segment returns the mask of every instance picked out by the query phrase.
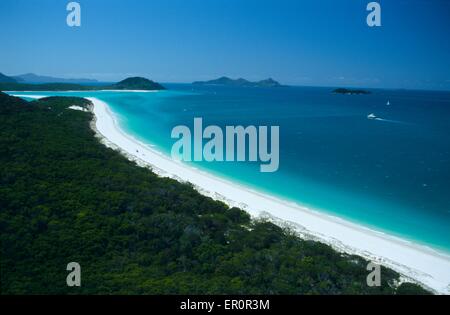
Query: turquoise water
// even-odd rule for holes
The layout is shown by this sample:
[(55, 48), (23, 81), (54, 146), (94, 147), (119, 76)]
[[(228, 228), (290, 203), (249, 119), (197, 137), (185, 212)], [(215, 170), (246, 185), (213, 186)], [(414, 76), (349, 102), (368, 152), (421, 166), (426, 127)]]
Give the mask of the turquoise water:
[[(276, 173), (259, 173), (259, 162), (191, 162), (195, 166), (283, 198), (398, 236), (450, 252), (450, 92), (409, 91), (401, 90), (373, 90), (371, 95), (337, 95), (330, 93), (330, 88), (293, 87), (272, 89), (221, 87), (215, 86), (205, 87), (177, 84), (166, 84), (170, 90), (156, 93), (76, 92), (50, 94), (59, 95), (94, 96), (107, 102), (120, 119), (120, 123), (125, 130), (141, 140), (151, 144), (168, 155), (175, 140), (170, 137), (172, 128), (177, 125), (188, 125), (193, 131), (193, 117), (203, 117), (203, 125), (257, 125), (280, 125), (280, 167)], [(366, 118), (371, 112), (386, 120), (370, 120)], [(28, 93), (49, 95), (49, 92), (32, 92)], [(385, 105), (389, 99), (391, 106)]]

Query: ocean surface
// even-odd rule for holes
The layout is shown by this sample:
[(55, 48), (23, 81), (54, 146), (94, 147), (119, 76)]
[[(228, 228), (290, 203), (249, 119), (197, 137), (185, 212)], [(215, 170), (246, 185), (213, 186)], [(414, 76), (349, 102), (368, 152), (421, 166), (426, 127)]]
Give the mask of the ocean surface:
[[(120, 126), (129, 134), (168, 155), (176, 139), (171, 138), (172, 127), (184, 124), (193, 130), (193, 117), (203, 117), (203, 126), (216, 125), (224, 127), (228, 125), (280, 126), (280, 166), (276, 173), (263, 173), (259, 171), (260, 162), (189, 162), (193, 166), (278, 197), (393, 235), (450, 253), (450, 92), (395, 90), (371, 90), (371, 95), (340, 95), (331, 93), (332, 88), (288, 87), (278, 88), (245, 88), (214, 86), (195, 86), (188, 84), (164, 84), (170, 90), (153, 93), (125, 92), (27, 92), (34, 95), (67, 95), (96, 97), (106, 102), (119, 119)], [(382, 119), (371, 120), (366, 117), (371, 112)]]

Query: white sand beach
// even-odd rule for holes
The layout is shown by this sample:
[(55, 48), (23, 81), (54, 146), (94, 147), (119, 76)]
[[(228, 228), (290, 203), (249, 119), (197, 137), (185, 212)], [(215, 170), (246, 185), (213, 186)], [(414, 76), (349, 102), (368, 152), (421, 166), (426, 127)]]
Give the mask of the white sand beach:
[[(282, 226), (289, 226), (297, 231), (301, 237), (320, 241), (330, 245), (338, 251), (359, 255), (375, 262), (391, 268), (402, 274), (406, 280), (417, 282), (436, 293), (445, 294), (450, 294), (450, 256), (430, 248), (397, 238), (314, 210), (267, 195), (231, 182), (176, 161), (128, 135), (120, 129), (117, 120), (105, 102), (95, 98), (88, 98), (93, 104), (93, 111), (96, 120), (92, 124), (103, 144), (119, 150), (129, 158), (135, 161), (140, 165), (151, 167), (153, 171), (160, 175), (174, 178), (180, 181), (192, 183), (198, 191), (217, 200), (220, 200), (231, 206), (236, 206), (242, 208), (255, 217), (265, 217)], [(22, 96), (38, 98), (45, 96), (29, 95)]]

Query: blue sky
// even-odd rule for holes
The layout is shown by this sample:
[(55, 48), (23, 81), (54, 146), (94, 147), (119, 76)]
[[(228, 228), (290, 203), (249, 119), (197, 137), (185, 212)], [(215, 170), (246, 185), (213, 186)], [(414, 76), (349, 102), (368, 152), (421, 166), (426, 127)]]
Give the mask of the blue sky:
[(79, 0), (81, 7), (81, 27), (69, 28), (66, 23), (68, 0), (0, 0), (0, 72), (10, 75), (32, 72), (45, 75), (94, 78), (103, 81), (113, 81), (134, 75), (142, 75), (161, 82), (187, 82), (213, 78), (224, 75), (255, 80), (271, 77), (286, 84), (321, 86), (353, 86), (450, 90), (450, 0), (379, 0), (382, 8), (382, 27), (369, 28), (366, 23), (368, 0), (164, 0)]

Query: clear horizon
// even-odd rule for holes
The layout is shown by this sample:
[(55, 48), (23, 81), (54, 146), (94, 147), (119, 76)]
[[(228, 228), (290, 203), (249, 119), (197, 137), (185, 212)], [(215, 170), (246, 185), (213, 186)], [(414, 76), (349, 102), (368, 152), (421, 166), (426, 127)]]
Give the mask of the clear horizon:
[(450, 2), (438, 0), (429, 2), (419, 0), (403, 1), (378, 1), (381, 6), (382, 27), (369, 28), (366, 23), (368, 0), (348, 1), (267, 1), (263, 3), (252, 0), (244, 1), (230, 0), (225, 3), (218, 1), (132, 1), (127, 3), (115, 0), (79, 1), (81, 8), (81, 27), (68, 27), (66, 23), (68, 1), (57, 2), (49, 0), (34, 2), (19, 0), (5, 0), (0, 3), (2, 46), (0, 53), (0, 72), (12, 76), (26, 73), (65, 78), (80, 78), (95, 79), (101, 82), (115, 82), (131, 76), (142, 76), (158, 82), (173, 83), (188, 83), (198, 80), (209, 80), (224, 76), (235, 78), (241, 77), (254, 81), (271, 77), (283, 84), (295, 86), (380, 88), (385, 89), (450, 90), (450, 43), (446, 40), (450, 26)]

